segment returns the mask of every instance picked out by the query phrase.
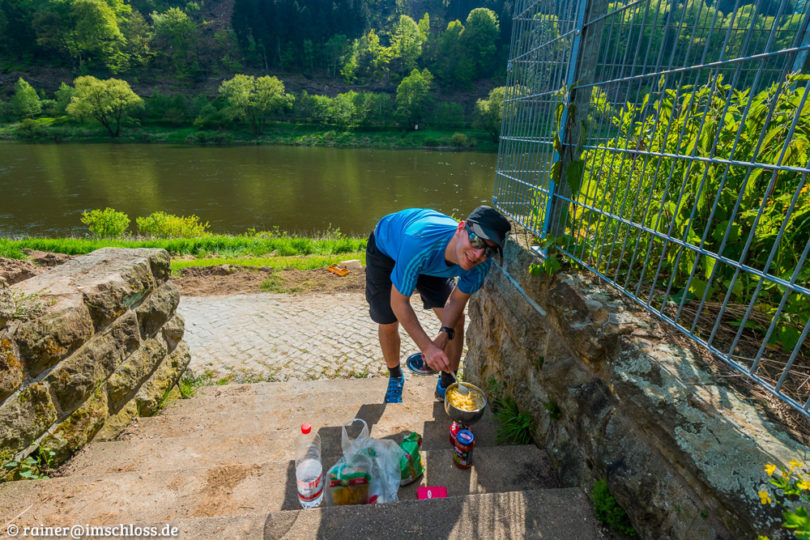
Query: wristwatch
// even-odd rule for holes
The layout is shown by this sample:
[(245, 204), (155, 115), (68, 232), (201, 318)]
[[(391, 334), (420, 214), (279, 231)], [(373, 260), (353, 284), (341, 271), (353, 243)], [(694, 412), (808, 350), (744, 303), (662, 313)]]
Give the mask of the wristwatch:
[(444, 332), (447, 333), (448, 337), (449, 340), (453, 340), (455, 332), (453, 328), (451, 327), (443, 326), (440, 328), (440, 332)]

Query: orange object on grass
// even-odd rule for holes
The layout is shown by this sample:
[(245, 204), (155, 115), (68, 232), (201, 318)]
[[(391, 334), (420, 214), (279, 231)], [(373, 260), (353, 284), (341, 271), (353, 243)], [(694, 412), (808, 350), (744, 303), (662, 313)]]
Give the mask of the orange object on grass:
[(348, 274), (349, 270), (348, 269), (335, 264), (334, 264), (327, 267), (327, 270), (339, 276), (344, 276)]

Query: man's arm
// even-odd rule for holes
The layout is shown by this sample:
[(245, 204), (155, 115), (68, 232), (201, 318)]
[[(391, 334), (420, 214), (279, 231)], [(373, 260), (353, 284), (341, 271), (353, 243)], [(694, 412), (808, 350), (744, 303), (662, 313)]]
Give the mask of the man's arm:
[(424, 355), (425, 361), (431, 368), (438, 370), (445, 370), (449, 369), (449, 361), (446, 355), (442, 349), (431, 341), (419, 322), (417, 317), (410, 303), (410, 297), (402, 295), (396, 288), (396, 286), (392, 286), (391, 291), (391, 307), (400, 324), (403, 326)]

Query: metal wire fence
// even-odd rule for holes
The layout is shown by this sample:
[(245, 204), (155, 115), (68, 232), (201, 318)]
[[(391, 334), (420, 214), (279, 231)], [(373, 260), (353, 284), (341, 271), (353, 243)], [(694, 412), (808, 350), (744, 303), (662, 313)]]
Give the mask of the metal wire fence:
[(494, 199), (498, 208), (570, 258), (600, 276), (805, 415), (810, 417), (810, 264), (806, 263), (810, 246), (810, 113), (808, 63), (810, 6), (806, 0), (760, 0), (749, 4), (739, 0), (645, 0), (609, 2), (602, 0), (516, 0)]

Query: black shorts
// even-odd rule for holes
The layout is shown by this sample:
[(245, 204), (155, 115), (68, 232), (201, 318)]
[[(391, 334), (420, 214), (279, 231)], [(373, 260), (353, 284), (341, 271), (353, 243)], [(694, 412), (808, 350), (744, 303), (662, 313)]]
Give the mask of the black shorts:
[[(379, 324), (390, 324), (398, 321), (391, 308), (390, 301), (392, 284), (391, 279), (391, 274), (395, 264), (394, 260), (387, 256), (377, 249), (373, 231), (368, 239), (366, 251), (366, 298), (369, 305), (369, 313), (372, 320)], [(417, 281), (416, 288), (419, 292), (425, 309), (443, 308), (455, 285), (455, 279), (424, 275), (419, 275)]]

